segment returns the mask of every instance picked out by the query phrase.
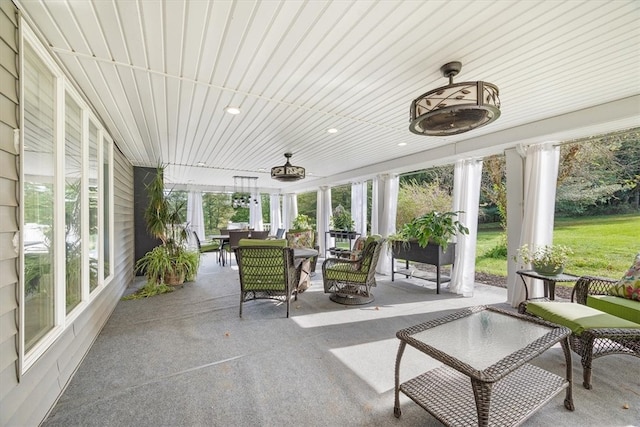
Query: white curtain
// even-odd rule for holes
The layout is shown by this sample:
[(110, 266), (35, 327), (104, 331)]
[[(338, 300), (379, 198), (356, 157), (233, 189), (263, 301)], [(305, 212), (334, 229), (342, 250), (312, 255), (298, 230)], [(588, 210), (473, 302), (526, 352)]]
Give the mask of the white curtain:
[(288, 230), (290, 229), (294, 220), (298, 214), (297, 199), (297, 195), (294, 193), (288, 193), (283, 196), (283, 227)]
[(316, 221), (318, 237), (317, 243), (319, 246), (319, 251), (320, 257), (324, 257), (327, 249), (326, 234), (330, 228), (330, 217), (332, 212), (331, 201), (331, 187), (323, 186), (317, 190), (317, 206)]
[(249, 227), (257, 231), (263, 231), (262, 205), (262, 201), (261, 196), (259, 192), (254, 192), (256, 193), (252, 193), (249, 208), (250, 217), (249, 222)]
[(269, 234), (275, 235), (278, 229), (282, 227), (282, 216), (280, 204), (280, 195), (276, 193), (272, 193), (270, 196), (270, 219), (271, 233)]
[[(206, 239), (205, 233), (202, 197), (202, 192), (198, 191), (189, 191), (187, 198), (187, 220), (192, 230), (196, 232), (200, 240)], [(187, 237), (191, 239), (192, 235)]]
[(467, 160), (460, 160), (455, 163), (454, 174), (453, 203), (453, 211), (461, 211), (456, 218), (470, 230), (468, 235), (460, 234), (456, 235), (456, 252), (454, 265), (452, 271), (452, 279), (449, 285), (450, 291), (468, 297), (473, 296), (475, 277), (475, 264), (480, 190), (482, 174), (482, 159), (469, 159)]
[[(385, 238), (396, 231), (395, 223), (396, 221), (397, 205), (399, 186), (399, 178), (397, 174), (383, 174), (375, 177), (373, 181), (373, 191), (371, 227), (371, 234), (379, 234)], [(391, 254), (385, 247), (381, 251), (377, 269), (378, 273), (391, 275)]]
[[(524, 191), (523, 218), (520, 245), (527, 244), (531, 247), (552, 244), (557, 178), (559, 163), (559, 148), (551, 143), (531, 145), (526, 148), (526, 153), (524, 173)], [(525, 291), (522, 285), (514, 281), (508, 284), (510, 291), (508, 295), (510, 304), (515, 307), (525, 299)], [(543, 296), (543, 286), (540, 280), (531, 280), (528, 285), (530, 299)]]
[(355, 224), (355, 231), (360, 233), (364, 237), (367, 233), (367, 181), (352, 183), (351, 190), (351, 215)]

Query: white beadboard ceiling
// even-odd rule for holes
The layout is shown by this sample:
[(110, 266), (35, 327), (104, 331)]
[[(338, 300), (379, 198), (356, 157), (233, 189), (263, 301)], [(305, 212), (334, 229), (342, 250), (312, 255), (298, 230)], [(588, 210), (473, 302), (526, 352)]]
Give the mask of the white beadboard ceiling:
[[(405, 172), (466, 157), (494, 154), (519, 143), (563, 140), (640, 126), (640, 2), (636, 0), (533, 1), (527, 0), (465, 1), (269, 0), (209, 1), (101, 0), (69, 1), (16, 0), (18, 7), (87, 98), (125, 156), (136, 166), (168, 165), (167, 177), (170, 184), (233, 189), (233, 175), (258, 176), (258, 186), (265, 191), (297, 191), (369, 177), (382, 172)], [(489, 126), (451, 137), (420, 137), (409, 132), (409, 106), (414, 97), (448, 82), (439, 72), (441, 64), (456, 60), (464, 65), (455, 82), (485, 80), (500, 87), (501, 117)], [(270, 178), (270, 167), (284, 164), (284, 152), (293, 152), (292, 163), (307, 168), (308, 179), (285, 185)], [(224, 112), (226, 106), (238, 106), (243, 111), (235, 117)], [(327, 134), (328, 128), (337, 128), (339, 133)]]

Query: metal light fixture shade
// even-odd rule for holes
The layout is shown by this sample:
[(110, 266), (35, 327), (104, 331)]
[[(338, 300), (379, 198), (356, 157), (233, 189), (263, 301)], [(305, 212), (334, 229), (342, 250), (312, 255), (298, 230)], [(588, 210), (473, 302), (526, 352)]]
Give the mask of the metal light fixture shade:
[[(253, 200), (254, 204), (258, 204), (258, 198), (259, 196), (257, 186), (257, 181), (258, 177), (244, 176), (233, 176), (234, 182), (234, 191), (232, 201), (232, 208), (248, 208)], [(237, 182), (240, 179), (240, 191), (238, 191)], [(245, 179), (248, 183), (248, 184), (245, 190)], [(251, 187), (253, 182), (253, 188)]]
[(285, 165), (271, 168), (271, 177), (280, 181), (286, 182), (290, 182), (300, 180), (305, 178), (305, 168), (291, 165), (289, 160), (292, 156), (292, 153), (285, 153), (286, 161)]
[(466, 132), (476, 128), (484, 126), (496, 120), (500, 115), (499, 88), (493, 84), (481, 81), (458, 83), (453, 83), (453, 77), (458, 74), (461, 68), (461, 62), (452, 62), (441, 67), (444, 76), (450, 79), (449, 85), (432, 90), (418, 97), (412, 102), (410, 112), (410, 131), (418, 135), (441, 136), (453, 135)]

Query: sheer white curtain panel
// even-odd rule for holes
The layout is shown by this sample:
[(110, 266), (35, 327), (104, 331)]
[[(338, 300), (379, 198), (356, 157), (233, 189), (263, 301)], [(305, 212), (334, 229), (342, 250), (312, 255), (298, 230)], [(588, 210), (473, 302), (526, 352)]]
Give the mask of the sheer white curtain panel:
[(455, 260), (452, 272), (452, 279), (449, 286), (450, 291), (468, 297), (473, 296), (475, 277), (475, 266), (478, 220), (480, 188), (483, 163), (481, 159), (468, 159), (456, 161), (454, 169), (453, 211), (461, 211), (456, 218), (470, 230), (468, 235), (460, 234), (456, 235), (456, 249)]
[(297, 195), (294, 193), (288, 193), (283, 196), (283, 225), (285, 229), (289, 230), (291, 227), (294, 220), (298, 216)]
[[(202, 192), (198, 191), (189, 191), (187, 197), (187, 220), (191, 228), (197, 235), (200, 240), (206, 240), (205, 231), (202, 197)], [(188, 236), (188, 241), (191, 242), (193, 236)]]
[(364, 237), (367, 233), (367, 181), (359, 182), (352, 183), (351, 190), (351, 215), (355, 224), (355, 231), (360, 233)]
[(262, 202), (261, 198), (260, 193), (252, 193), (250, 202), (250, 206), (249, 213), (250, 211), (249, 227), (257, 231), (262, 231), (263, 229), (262, 206)]
[(326, 244), (326, 233), (330, 228), (330, 217), (332, 212), (331, 201), (331, 187), (323, 186), (318, 189), (317, 196), (317, 205), (316, 228), (318, 235), (318, 243), (320, 256), (324, 257), (327, 249)]
[[(399, 185), (399, 176), (396, 174), (383, 174), (375, 177), (373, 181), (373, 192), (371, 228), (371, 234), (379, 234), (383, 237), (387, 237), (395, 232), (396, 228), (395, 224), (396, 220)], [(379, 273), (389, 275), (391, 274), (391, 253), (384, 247), (381, 252), (376, 271)]]
[(275, 235), (278, 229), (282, 227), (282, 216), (280, 202), (280, 194), (272, 193), (270, 196), (270, 224), (271, 230), (270, 234)]
[[(530, 247), (538, 247), (544, 245), (552, 244), (553, 236), (555, 201), (559, 160), (559, 147), (552, 143), (530, 145), (526, 150), (524, 173), (524, 194), (522, 232), (520, 238), (520, 245), (526, 244)], [(509, 303), (516, 308), (525, 298), (525, 291), (521, 283), (514, 282), (507, 284), (510, 288), (509, 297)], [(529, 298), (543, 297), (543, 286), (541, 280), (532, 280), (528, 282)], [(522, 268), (531, 266), (520, 265)]]

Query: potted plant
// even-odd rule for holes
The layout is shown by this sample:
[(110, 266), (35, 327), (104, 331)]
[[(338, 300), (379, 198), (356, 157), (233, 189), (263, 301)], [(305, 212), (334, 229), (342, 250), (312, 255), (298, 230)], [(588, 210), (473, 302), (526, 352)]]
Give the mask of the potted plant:
[(308, 216), (304, 214), (298, 214), (292, 223), (292, 226), (290, 231), (300, 231), (311, 230), (313, 229), (310, 223), (310, 220)]
[[(436, 266), (436, 292), (439, 293), (441, 279), (447, 280), (449, 278), (441, 278), (441, 266), (454, 264), (455, 255), (455, 243), (449, 242), (457, 233), (468, 234), (470, 230), (455, 218), (461, 212), (442, 212), (432, 211), (414, 219), (403, 226), (399, 232), (389, 237), (391, 251), (394, 259), (401, 259), (406, 261), (406, 269), (409, 269), (409, 261)], [(392, 270), (392, 281), (394, 281), (395, 272), (395, 261)]]
[(136, 270), (144, 272), (147, 278), (148, 284), (163, 285), (161, 284), (177, 285), (182, 284), (186, 280), (194, 280), (199, 264), (199, 253), (188, 249), (186, 244), (187, 232), (183, 225), (182, 213), (184, 209), (184, 202), (171, 202), (164, 193), (164, 183), (163, 179), (164, 167), (158, 166), (154, 180), (146, 187), (149, 194), (149, 203), (145, 211), (145, 219), (149, 233), (160, 240), (161, 244), (145, 254), (136, 264)]
[(330, 219), (330, 226), (332, 230), (338, 231), (342, 231), (351, 232), (355, 226), (355, 224), (352, 218), (350, 213), (346, 211), (342, 205), (338, 205), (334, 210), (332, 215)]
[(517, 261), (519, 257), (524, 263), (532, 265), (533, 270), (540, 274), (547, 275), (557, 275), (562, 273), (565, 265), (569, 257), (573, 252), (571, 248), (563, 245), (546, 245), (535, 247), (530, 247), (526, 243), (518, 249), (517, 254), (513, 259)]
[(468, 234), (470, 230), (459, 221), (454, 218), (461, 212), (445, 212), (441, 213), (433, 211), (419, 217), (415, 218), (410, 222), (404, 225), (399, 232), (389, 237), (389, 241), (402, 242), (417, 241), (420, 247), (425, 248), (430, 242), (441, 247), (446, 251), (452, 237), (459, 233), (464, 234)]

